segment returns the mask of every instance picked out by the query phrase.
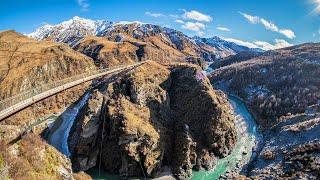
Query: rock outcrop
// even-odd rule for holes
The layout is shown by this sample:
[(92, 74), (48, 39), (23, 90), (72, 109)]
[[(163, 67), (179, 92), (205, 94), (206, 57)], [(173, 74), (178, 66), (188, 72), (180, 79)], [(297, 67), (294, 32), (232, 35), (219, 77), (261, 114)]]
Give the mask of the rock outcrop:
[(0, 175), (1, 179), (74, 179), (74, 177), (80, 179), (80, 177), (86, 177), (80, 173), (76, 175), (72, 172), (71, 161), (55, 149), (46, 143), (37, 135), (33, 134), (29, 134), (21, 140), (14, 145), (8, 146), (1, 144), (0, 151)]
[[(224, 97), (219, 95), (211, 86), (208, 79), (201, 73), (201, 69), (192, 65), (181, 65), (174, 67), (166, 67), (153, 62), (148, 62), (138, 67), (120, 78), (115, 82), (110, 83), (95, 91), (89, 100), (87, 108), (83, 110), (84, 116), (76, 121), (80, 127), (78, 143), (75, 148), (73, 159), (75, 168), (79, 170), (84, 170), (98, 164), (100, 159), (105, 170), (125, 176), (153, 177), (160, 173), (163, 166), (170, 166), (175, 176), (181, 179), (190, 178), (193, 169), (211, 169), (215, 164), (216, 159), (226, 156), (234, 146), (236, 139), (236, 133), (229, 105)], [(100, 151), (102, 158), (97, 160), (97, 155)]]

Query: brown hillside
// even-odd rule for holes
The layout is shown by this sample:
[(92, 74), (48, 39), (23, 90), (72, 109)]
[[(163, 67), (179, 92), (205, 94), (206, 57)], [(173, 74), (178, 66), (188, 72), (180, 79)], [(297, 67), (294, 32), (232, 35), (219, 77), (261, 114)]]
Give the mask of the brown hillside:
[[(161, 27), (149, 25), (145, 28), (154, 28), (153, 31), (148, 30), (144, 31), (139, 26), (139, 24), (132, 23), (134, 24), (122, 25), (116, 25), (102, 37), (87, 37), (80, 41), (80, 42), (74, 49), (87, 55), (93, 58), (97, 64), (104, 66), (112, 66), (124, 63), (129, 63), (144, 60), (153, 60), (161, 63), (165, 63), (185, 60), (187, 57), (201, 57), (203, 53), (212, 53), (216, 51), (216, 49), (210, 46), (200, 47), (192, 42), (186, 36), (181, 33), (172, 35), (172, 37)], [(175, 37), (179, 37), (179, 39), (172, 39)]]
[(49, 41), (37, 41), (26, 37), (14, 31), (5, 31), (0, 33), (0, 99), (12, 96), (18, 94), (18, 93), (43, 84), (54, 82), (54, 81), (92, 70), (96, 68), (91, 58), (89, 58), (82, 54), (74, 51), (66, 45)]

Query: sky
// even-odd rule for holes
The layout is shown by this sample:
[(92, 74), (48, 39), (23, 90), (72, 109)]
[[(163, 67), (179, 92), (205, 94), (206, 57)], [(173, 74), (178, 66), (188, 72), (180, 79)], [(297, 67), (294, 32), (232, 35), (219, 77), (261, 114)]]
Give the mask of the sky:
[(171, 28), (181, 31), (190, 36), (196, 36), (207, 37), (218, 36), (230, 41), (236, 42), (251, 47), (258, 47), (266, 49), (273, 49), (308, 42), (320, 42), (320, 0), (1, 0), (0, 13), (0, 30), (12, 29), (22, 33), (29, 33), (46, 24), (57, 24), (63, 21), (70, 19), (75, 16), (96, 20), (101, 19), (115, 22), (120, 21), (137, 21), (165, 26)]

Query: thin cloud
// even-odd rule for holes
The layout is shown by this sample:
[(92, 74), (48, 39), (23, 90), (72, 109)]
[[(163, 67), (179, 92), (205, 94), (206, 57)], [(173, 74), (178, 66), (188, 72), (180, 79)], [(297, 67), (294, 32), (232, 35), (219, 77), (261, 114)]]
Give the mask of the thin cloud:
[(194, 10), (189, 11), (183, 10), (186, 12), (181, 16), (185, 19), (189, 20), (193, 20), (201, 22), (207, 22), (207, 23), (212, 21), (212, 17), (208, 15), (202, 13)]
[(217, 29), (221, 31), (227, 32), (231, 32), (231, 30), (230, 29), (226, 27), (219, 26), (215, 29)]
[(258, 41), (250, 42), (237, 39), (231, 38), (224, 38), (224, 40), (236, 43), (237, 44), (245, 46), (251, 48), (259, 48), (265, 50), (273, 50), (288, 47), (293, 45), (282, 39), (275, 39), (275, 44), (271, 44), (267, 42), (263, 41)]
[(203, 23), (197, 22), (187, 22), (181, 26), (182, 28), (192, 31), (197, 32), (199, 35), (203, 35), (204, 34), (203, 30), (205, 29), (205, 25)]
[(315, 14), (319, 14), (320, 12), (320, 0), (311, 0), (311, 3), (315, 4), (316, 6), (312, 12), (310, 13)]
[(147, 11), (147, 12), (144, 13), (147, 15), (153, 17), (163, 17), (166, 15), (159, 13), (155, 13)]
[(171, 14), (168, 16), (174, 19), (179, 19), (180, 17), (180, 15), (175, 14)]
[(87, 0), (77, 0), (78, 5), (81, 7), (81, 11), (88, 11), (90, 6), (90, 5)]
[(178, 19), (174, 21), (177, 23), (183, 24), (186, 23), (182, 20)]
[(290, 39), (292, 39), (296, 37), (295, 33), (292, 30), (288, 29), (284, 29), (280, 28), (275, 24), (270, 21), (267, 20), (263, 18), (261, 18), (257, 16), (253, 16), (245, 13), (239, 12), (240, 14), (252, 24), (261, 24), (268, 30), (275, 32), (277, 32), (285, 36)]
[(288, 47), (293, 45), (282, 39), (275, 39), (275, 44), (271, 44), (267, 42), (261, 41), (255, 41), (254, 44), (255, 44), (261, 48), (261, 49), (268, 50), (280, 49), (283, 48)]
[(227, 41), (236, 43), (237, 44), (251, 48), (259, 48), (258, 46), (253, 43), (247, 41), (239, 40), (241, 39), (227, 38), (222, 38)]

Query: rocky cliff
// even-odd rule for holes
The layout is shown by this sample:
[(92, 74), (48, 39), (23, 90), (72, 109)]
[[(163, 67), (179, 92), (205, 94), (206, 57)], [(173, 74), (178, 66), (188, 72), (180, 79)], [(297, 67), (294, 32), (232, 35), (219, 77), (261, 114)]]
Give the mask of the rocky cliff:
[(84, 115), (76, 121), (80, 127), (77, 146), (72, 147), (74, 151), (73, 160), (75, 169), (82, 170), (98, 165), (97, 155), (101, 152), (101, 160), (103, 168), (109, 172), (120, 174), (126, 177), (130, 176), (153, 177), (157, 175), (164, 166), (169, 166), (176, 177), (182, 179), (190, 177), (193, 169), (211, 169), (215, 164), (215, 160), (225, 156), (229, 153), (236, 141), (236, 135), (232, 116), (226, 99), (213, 90), (208, 80), (196, 66), (186, 65), (181, 65), (174, 67), (166, 67), (153, 62), (148, 62), (120, 78), (116, 81), (105, 85), (93, 93), (86, 108), (82, 111)]

